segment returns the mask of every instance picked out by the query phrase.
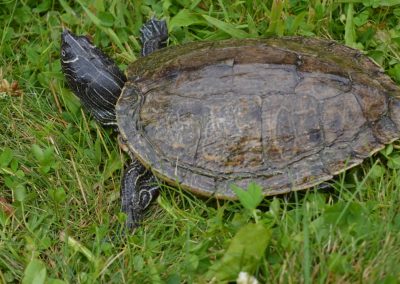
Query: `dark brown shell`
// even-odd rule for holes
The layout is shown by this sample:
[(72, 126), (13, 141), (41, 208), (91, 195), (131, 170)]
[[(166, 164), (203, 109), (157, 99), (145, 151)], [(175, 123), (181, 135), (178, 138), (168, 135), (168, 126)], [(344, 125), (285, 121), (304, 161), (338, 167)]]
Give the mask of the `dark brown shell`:
[(128, 82), (117, 105), (117, 117), (120, 130), (129, 147), (130, 152), (154, 172), (161, 179), (203, 195), (229, 199), (236, 197), (229, 186), (233, 183), (245, 187), (252, 180), (263, 187), (266, 196), (312, 187), (357, 164), (400, 136), (400, 89), (369, 59), (358, 51), (330, 41), (297, 37), (285, 38), (256, 39), (193, 43), (167, 48), (136, 61), (128, 70)]

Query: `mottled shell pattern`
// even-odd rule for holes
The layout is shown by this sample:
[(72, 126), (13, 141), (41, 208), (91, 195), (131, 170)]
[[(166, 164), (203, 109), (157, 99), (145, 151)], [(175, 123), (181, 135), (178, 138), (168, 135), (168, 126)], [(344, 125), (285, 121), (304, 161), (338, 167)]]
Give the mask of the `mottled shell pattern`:
[(229, 199), (236, 197), (230, 188), (232, 183), (245, 187), (251, 180), (262, 186), (264, 195), (273, 195), (308, 188), (319, 184), (356, 165), (400, 136), (400, 90), (378, 66), (358, 51), (331, 41), (298, 37), (232, 40), (216, 42), (200, 42), (166, 48), (138, 60), (129, 67), (126, 83), (116, 108), (118, 125), (131, 154), (137, 158), (159, 178), (172, 184), (206, 196)]

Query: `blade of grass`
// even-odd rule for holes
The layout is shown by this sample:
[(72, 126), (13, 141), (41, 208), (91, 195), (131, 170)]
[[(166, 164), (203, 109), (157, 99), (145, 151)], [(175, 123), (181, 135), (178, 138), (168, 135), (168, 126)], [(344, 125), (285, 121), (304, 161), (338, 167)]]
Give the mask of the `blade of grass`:
[(303, 259), (303, 263), (304, 283), (308, 284), (312, 283), (311, 278), (311, 253), (310, 242), (309, 221), (309, 204), (307, 201), (303, 206)]
[(346, 20), (345, 29), (345, 44), (351, 47), (355, 47), (355, 34), (353, 16), (354, 11), (353, 8), (353, 4), (351, 3), (350, 2), (347, 6)]
[(249, 34), (244, 31), (237, 28), (231, 24), (229, 24), (207, 15), (202, 15), (203, 18), (210, 24), (223, 31), (228, 34), (234, 38), (248, 38)]
[(268, 34), (281, 35), (283, 28), (282, 30), (282, 26), (283, 24), (281, 20), (280, 20), (283, 8), (283, 1), (281, 0), (274, 0), (272, 5), (271, 12), (269, 27), (267, 31)]

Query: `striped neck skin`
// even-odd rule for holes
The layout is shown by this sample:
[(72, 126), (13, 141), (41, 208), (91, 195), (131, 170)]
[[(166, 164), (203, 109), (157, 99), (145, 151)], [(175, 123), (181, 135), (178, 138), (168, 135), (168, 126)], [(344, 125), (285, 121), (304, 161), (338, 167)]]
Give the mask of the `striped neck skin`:
[(80, 100), (86, 110), (90, 112), (95, 118), (99, 122), (103, 125), (116, 125), (115, 107), (124, 85), (126, 81), (126, 77), (123, 72), (119, 69), (113, 60), (92, 44), (86, 36), (77, 36), (67, 30), (64, 30), (61, 37), (61, 63), (63, 72), (69, 87)]

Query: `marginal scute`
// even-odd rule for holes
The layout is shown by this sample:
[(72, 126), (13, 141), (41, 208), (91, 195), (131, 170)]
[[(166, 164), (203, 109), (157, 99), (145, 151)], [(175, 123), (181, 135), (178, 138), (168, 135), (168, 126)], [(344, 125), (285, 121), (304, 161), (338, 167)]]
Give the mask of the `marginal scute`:
[(340, 142), (326, 147), (321, 151), (320, 156), (326, 172), (333, 176), (338, 174), (342, 172), (346, 169), (350, 168), (362, 162), (362, 159), (354, 157), (353, 152), (351, 148), (347, 142)]
[(378, 141), (383, 145), (388, 144), (398, 139), (398, 135), (400, 131), (396, 126), (394, 123), (388, 116), (385, 115), (380, 118), (380, 120), (373, 124), (372, 127), (375, 136)]
[(315, 181), (321, 180), (319, 179), (324, 178), (330, 178), (330, 175), (325, 171), (324, 166), (319, 153), (317, 153), (306, 157), (293, 164), (288, 167), (289, 176), (289, 180), (291, 181), (293, 188), (301, 187), (305, 187), (305, 186), (309, 187), (315, 185)]
[(363, 112), (363, 116), (369, 121), (374, 121), (379, 120), (381, 116), (387, 112), (387, 96), (380, 89), (376, 88), (366, 85), (355, 84), (353, 87), (354, 94), (356, 95), (357, 99), (361, 106)]
[(389, 107), (388, 114), (391, 119), (394, 123), (399, 131), (400, 131), (400, 92), (398, 89), (396, 93), (394, 93), (389, 102)]
[(127, 142), (130, 152), (159, 177), (169, 183), (203, 195), (229, 199), (236, 197), (231, 188), (233, 183), (245, 188), (252, 180), (262, 186), (264, 195), (273, 195), (313, 187), (362, 162), (367, 157), (400, 136), (400, 90), (373, 62), (358, 51), (330, 41), (297, 37), (281, 38), (237, 40), (193, 43), (164, 49), (140, 59), (129, 67), (127, 83), (117, 105), (117, 119), (121, 134)]
[(363, 159), (368, 157), (371, 153), (382, 148), (383, 146), (376, 138), (374, 135), (373, 130), (368, 127), (364, 129), (361, 129), (356, 137), (350, 141), (353, 154), (354, 155), (359, 158)]

